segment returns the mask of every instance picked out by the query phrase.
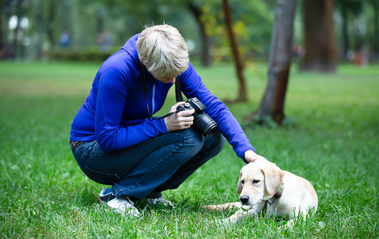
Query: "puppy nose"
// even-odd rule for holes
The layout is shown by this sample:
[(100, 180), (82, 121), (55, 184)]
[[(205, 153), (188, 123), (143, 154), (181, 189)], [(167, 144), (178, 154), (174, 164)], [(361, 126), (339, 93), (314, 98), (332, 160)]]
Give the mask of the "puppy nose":
[(245, 195), (244, 195), (240, 197), (240, 201), (243, 203), (247, 203), (249, 200), (249, 196)]

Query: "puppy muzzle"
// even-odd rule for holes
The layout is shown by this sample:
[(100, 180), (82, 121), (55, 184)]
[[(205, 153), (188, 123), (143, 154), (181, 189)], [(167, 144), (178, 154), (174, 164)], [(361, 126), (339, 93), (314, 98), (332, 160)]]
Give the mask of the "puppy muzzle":
[(242, 204), (243, 205), (247, 205), (249, 201), (250, 197), (246, 195), (242, 195), (241, 197), (240, 195), (240, 200)]
[(240, 201), (242, 205), (254, 205), (259, 203), (263, 200), (261, 199), (260, 198), (257, 202), (253, 203), (250, 202), (250, 197), (247, 195), (244, 195), (240, 196)]

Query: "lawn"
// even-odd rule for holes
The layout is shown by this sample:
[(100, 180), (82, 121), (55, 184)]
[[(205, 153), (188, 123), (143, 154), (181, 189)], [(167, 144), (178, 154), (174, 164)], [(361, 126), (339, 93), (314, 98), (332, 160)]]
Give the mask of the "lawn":
[[(343, 237), (379, 238), (379, 193), (376, 184), (379, 180), (379, 66), (371, 66), (364, 68), (343, 64), (335, 74), (298, 73), (295, 67), (292, 71), (286, 101), (286, 124), (282, 127), (260, 127), (243, 123), (246, 134), (257, 152), (276, 164), (281, 168), (308, 179), (314, 185), (319, 198), (319, 208), (316, 215), (305, 221), (297, 221), (292, 231), (278, 229), (285, 221), (268, 218), (248, 218), (236, 226), (223, 228), (210, 222), (215, 219), (220, 219), (231, 215), (233, 211), (213, 212), (200, 208), (201, 205), (238, 201), (236, 190), (239, 171), (244, 164), (235, 154), (230, 145), (226, 145), (221, 153), (202, 167), (177, 189), (165, 192), (164, 196), (175, 203), (175, 209), (155, 208), (140, 208), (144, 215), (137, 219), (128, 219), (109, 210), (106, 206), (97, 204), (97, 195), (104, 186), (90, 181), (80, 170), (71, 154), (68, 143), (71, 122), (88, 93), (100, 63), (62, 63), (0, 62), (0, 197), (0, 238), (205, 238), (277, 238), (284, 237), (299, 238), (338, 238)], [(196, 67), (208, 87), (220, 99), (236, 97), (237, 85), (233, 67), (228, 65), (221, 65), (210, 68)], [(246, 71), (249, 90), (249, 102), (228, 106), (237, 119), (242, 122), (243, 117), (257, 108), (265, 88), (267, 65), (258, 64)], [(163, 110), (157, 115), (163, 115), (174, 102), (174, 95), (171, 91)]]

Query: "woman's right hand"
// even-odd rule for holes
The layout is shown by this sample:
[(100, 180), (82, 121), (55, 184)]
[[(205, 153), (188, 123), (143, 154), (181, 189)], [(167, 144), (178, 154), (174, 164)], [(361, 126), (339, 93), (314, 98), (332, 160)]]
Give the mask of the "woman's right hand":
[[(166, 125), (167, 131), (168, 132), (186, 129), (190, 128), (193, 123), (194, 117), (191, 115), (195, 113), (195, 109), (190, 109), (192, 110), (181, 111), (165, 118), (164, 119)], [(174, 112), (176, 111), (178, 106), (185, 103), (186, 102), (179, 102), (172, 106), (169, 112)]]

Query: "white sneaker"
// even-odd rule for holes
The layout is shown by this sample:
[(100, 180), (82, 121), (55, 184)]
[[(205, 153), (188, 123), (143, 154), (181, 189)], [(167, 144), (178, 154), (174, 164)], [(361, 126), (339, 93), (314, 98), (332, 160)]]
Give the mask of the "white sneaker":
[(156, 204), (160, 203), (166, 207), (174, 207), (173, 203), (161, 196), (162, 197), (156, 198), (148, 198), (146, 199), (148, 204), (153, 205), (158, 205)]
[(140, 215), (140, 212), (134, 206), (134, 202), (127, 197), (123, 197), (121, 198), (115, 198), (107, 202), (107, 205), (112, 208), (117, 212), (126, 215), (124, 216), (129, 216), (136, 217)]

